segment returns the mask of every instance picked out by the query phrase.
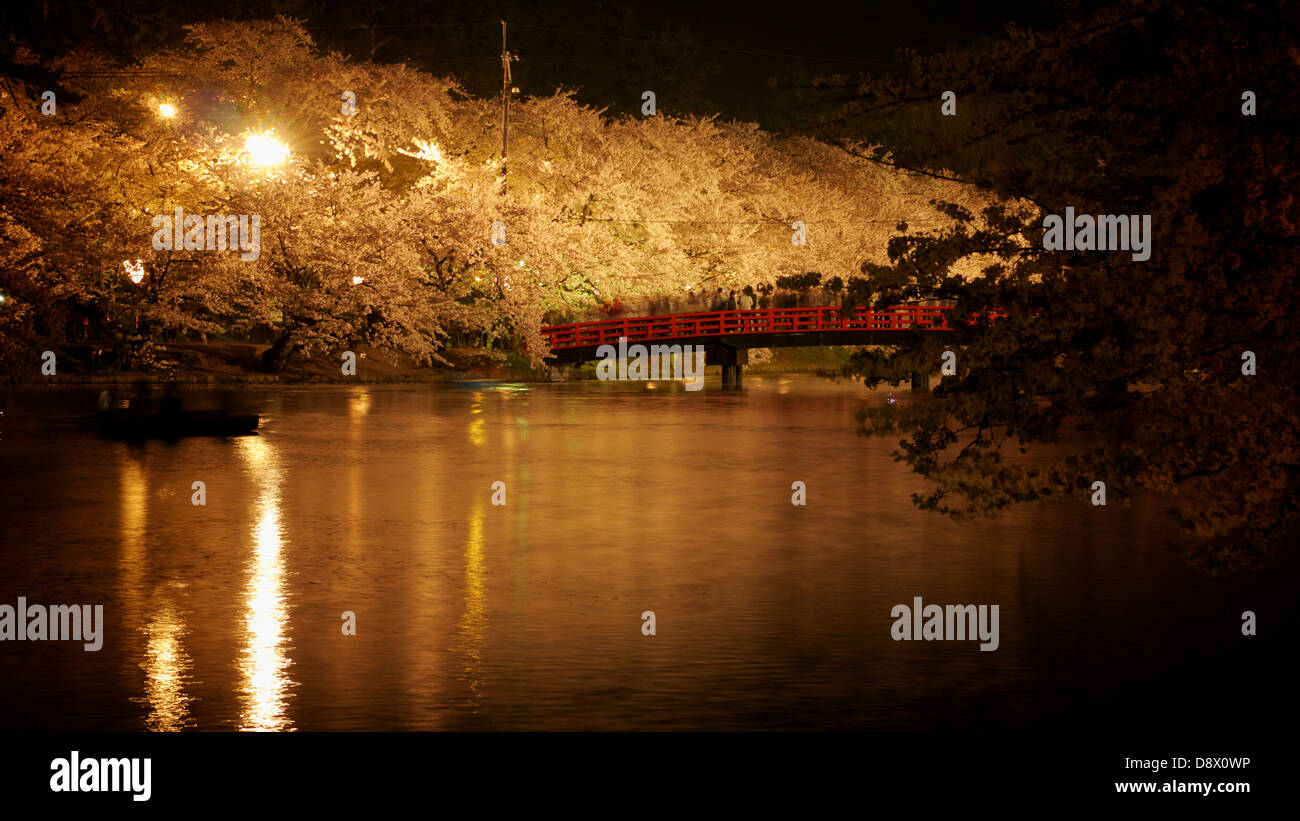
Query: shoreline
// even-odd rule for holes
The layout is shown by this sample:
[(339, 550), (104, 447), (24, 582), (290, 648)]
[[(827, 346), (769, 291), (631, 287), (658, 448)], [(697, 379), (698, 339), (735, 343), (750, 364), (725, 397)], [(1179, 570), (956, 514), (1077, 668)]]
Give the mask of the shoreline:
[[(255, 368), (261, 353), (268, 346), (245, 343), (174, 343), (158, 347), (175, 369), (147, 371), (86, 370), (76, 366), (52, 375), (41, 375), (38, 357), (29, 375), (15, 379), (12, 370), (0, 384), (6, 387), (69, 387), (81, 385), (127, 385), (143, 381), (153, 384), (209, 385), (398, 384), (452, 384), (465, 381), (486, 380), (539, 383), (595, 380), (594, 362), (579, 366), (532, 366), (523, 355), (512, 351), (488, 353), (472, 349), (453, 349), (446, 352), (451, 365), (421, 366), (399, 353), (357, 346), (356, 375), (344, 375), (336, 364), (338, 352), (300, 360), (282, 373), (266, 373)], [(756, 374), (814, 374), (836, 372), (848, 359), (848, 348), (789, 348), (781, 349), (757, 349), (745, 372)], [(707, 366), (705, 374), (717, 375), (721, 366)]]

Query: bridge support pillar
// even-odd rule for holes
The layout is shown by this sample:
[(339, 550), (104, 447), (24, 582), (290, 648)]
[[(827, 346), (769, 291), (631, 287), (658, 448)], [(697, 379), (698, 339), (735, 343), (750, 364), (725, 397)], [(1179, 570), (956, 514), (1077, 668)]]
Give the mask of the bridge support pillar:
[(930, 392), (930, 372), (911, 371), (911, 388), (912, 392)]
[(727, 389), (740, 389), (743, 385), (743, 367), (748, 361), (748, 348), (738, 348), (724, 344), (706, 347), (706, 364), (717, 364), (721, 366), (722, 372), (722, 388)]
[(724, 364), (722, 367), (722, 387), (725, 389), (739, 389), (743, 387), (743, 366), (739, 364), (731, 365)]

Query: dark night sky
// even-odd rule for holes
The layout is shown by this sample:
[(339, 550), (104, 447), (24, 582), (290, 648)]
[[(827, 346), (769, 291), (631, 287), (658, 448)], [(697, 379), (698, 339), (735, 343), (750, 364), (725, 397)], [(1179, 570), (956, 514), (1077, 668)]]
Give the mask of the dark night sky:
[[(802, 69), (811, 74), (871, 72), (884, 73), (894, 66), (896, 50), (908, 47), (925, 53), (985, 36), (997, 37), (1008, 19), (1036, 26), (1050, 26), (1062, 16), (1050, 2), (1020, 2), (987, 4), (949, 3), (924, 0), (885, 3), (833, 2), (773, 4), (713, 4), (670, 0), (630, 4), (636, 19), (650, 29), (649, 38), (678, 40), (682, 37), (657, 35), (652, 31), (667, 22), (682, 29), (703, 48), (693, 54), (689, 49), (663, 47), (665, 64), (675, 56), (680, 63), (710, 66), (719, 72), (707, 80), (705, 96), (727, 115), (754, 117), (763, 113), (762, 101), (772, 96), (767, 84), (769, 77), (788, 78), (791, 71)], [(523, 59), (517, 76), (522, 84), (529, 80), (529, 61), (546, 60), (552, 45), (591, 49), (591, 69), (602, 72), (611, 60), (601, 50), (624, 45), (620, 41), (520, 27), (514, 40)], [(593, 32), (602, 30), (585, 10), (588, 4), (547, 4), (545, 9), (556, 21), (555, 26)], [(590, 88), (593, 80), (581, 65), (573, 65), (570, 83)], [(526, 93), (550, 90), (521, 87)], [(796, 60), (783, 55), (797, 55), (811, 59)], [(644, 82), (655, 82), (652, 69)], [(738, 52), (768, 52), (772, 54), (750, 54)]]
[[(277, 13), (305, 19), (318, 43), (363, 59), (372, 56), (384, 62), (408, 61), (434, 73), (457, 75), (474, 94), (493, 95), (500, 90), (500, 18), (511, 22), (510, 46), (522, 59), (515, 69), (515, 83), (525, 95), (548, 94), (558, 85), (580, 89), (580, 100), (619, 112), (638, 110), (642, 89), (656, 90), (664, 112), (711, 114), (767, 121), (781, 103), (767, 81), (799, 86), (812, 77), (828, 73), (887, 72), (902, 46), (926, 52), (999, 35), (1007, 19), (1043, 28), (1054, 24), (1078, 1), (979, 3), (909, 0), (884, 3), (829, 1), (814, 3), (705, 3), (682, 0), (640, 0), (628, 3), (442, 0), (377, 1), (347, 4), (294, 0), (173, 5), (127, 0), (88, 2), (28, 0), (0, 8), (0, 28), (48, 53), (87, 44), (121, 58), (159, 45), (179, 43), (183, 24), (207, 19), (267, 17)], [(13, 41), (0, 43), (0, 53), (8, 53)], [(673, 44), (695, 42), (699, 50)]]

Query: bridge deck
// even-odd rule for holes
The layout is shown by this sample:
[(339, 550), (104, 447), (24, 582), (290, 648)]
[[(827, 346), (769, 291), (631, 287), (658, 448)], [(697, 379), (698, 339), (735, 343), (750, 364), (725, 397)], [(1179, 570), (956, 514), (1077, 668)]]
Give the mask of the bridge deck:
[(954, 331), (949, 319), (951, 306), (898, 306), (885, 308), (856, 308), (824, 307), (735, 310), (637, 317), (624, 317), (545, 327), (541, 330), (555, 353), (591, 349), (604, 344), (616, 344), (621, 336), (629, 342), (717, 343), (730, 336), (742, 347), (762, 346), (761, 342), (745, 343), (745, 337), (756, 339), (779, 334), (810, 335), (814, 340), (807, 344), (853, 344), (854, 339), (878, 338), (882, 332)]

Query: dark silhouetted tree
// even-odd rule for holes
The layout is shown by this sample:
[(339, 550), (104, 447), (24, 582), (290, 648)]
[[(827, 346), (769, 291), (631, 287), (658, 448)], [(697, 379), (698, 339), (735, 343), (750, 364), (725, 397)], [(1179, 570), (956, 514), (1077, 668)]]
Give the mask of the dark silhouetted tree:
[[(999, 205), (973, 211), (952, 205), (953, 228), (907, 231), (890, 243), (890, 264), (863, 266), (885, 303), (926, 296), (952, 299), (965, 320), (993, 307), (1008, 313), (992, 326), (982, 318), (952, 337), (919, 336), (894, 355), (863, 352), (854, 370), (873, 383), (914, 365), (937, 371), (942, 349), (958, 352), (958, 375), (945, 377), (929, 402), (868, 412), (861, 421), (868, 434), (903, 434), (897, 456), (934, 484), (913, 498), (919, 506), (959, 517), (992, 515), (1018, 502), (1072, 498), (1086, 505), (1092, 482), (1106, 481), (1111, 504), (1147, 491), (1168, 496), (1182, 528), (1181, 548), (1212, 571), (1254, 565), (1294, 533), (1300, 445), (1297, 395), (1300, 181), (1297, 177), (1296, 9), (1276, 2), (1210, 4), (1150, 0), (1116, 4), (1040, 33), (1011, 27), (1005, 39), (976, 50), (911, 59), (906, 74), (848, 86), (857, 96), (821, 129), (857, 154), (928, 177), (964, 178), (1004, 198)], [(1068, 205), (1080, 214), (1151, 214), (1154, 238), (1150, 260), (1136, 262), (1127, 251), (1044, 251), (1044, 215), (1061, 214)], [(940, 94), (947, 89), (957, 94), (957, 117), (939, 116)], [(1084, 432), (1028, 462), (1017, 455), (1061, 440), (1071, 430)], [(1246, 351), (1258, 358), (1258, 375), (1243, 374)], [(1242, 113), (1246, 91), (1254, 92), (1258, 114)], [(883, 140), (892, 154), (860, 148), (871, 140)], [(980, 272), (971, 278), (953, 272), (975, 260)]]

